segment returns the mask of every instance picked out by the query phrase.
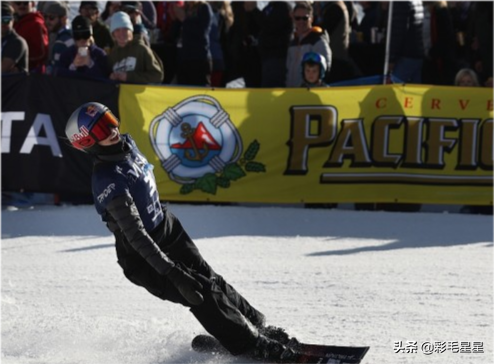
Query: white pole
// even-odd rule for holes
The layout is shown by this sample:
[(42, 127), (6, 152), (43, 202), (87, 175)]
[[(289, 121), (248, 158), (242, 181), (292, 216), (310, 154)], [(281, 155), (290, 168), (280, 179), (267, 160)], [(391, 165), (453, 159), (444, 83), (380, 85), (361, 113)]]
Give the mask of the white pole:
[(390, 42), (391, 35), (392, 17), (393, 5), (393, 1), (389, 1), (388, 10), (388, 18), (386, 35), (386, 39), (385, 58), (383, 84), (386, 84), (386, 82), (388, 74), (389, 64)]

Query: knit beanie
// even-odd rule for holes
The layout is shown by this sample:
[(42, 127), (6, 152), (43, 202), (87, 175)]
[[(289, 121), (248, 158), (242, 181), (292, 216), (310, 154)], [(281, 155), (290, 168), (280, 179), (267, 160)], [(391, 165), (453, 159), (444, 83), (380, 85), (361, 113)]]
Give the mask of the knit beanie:
[(120, 11), (115, 13), (114, 13), (111, 19), (111, 21), (110, 30), (112, 34), (116, 29), (122, 28), (126, 28), (133, 32), (134, 30), (130, 17), (127, 13)]

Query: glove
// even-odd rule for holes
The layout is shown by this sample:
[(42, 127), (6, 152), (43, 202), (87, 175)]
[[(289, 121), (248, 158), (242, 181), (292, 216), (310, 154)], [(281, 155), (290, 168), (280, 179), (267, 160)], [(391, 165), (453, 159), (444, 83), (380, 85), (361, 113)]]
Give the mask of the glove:
[(167, 277), (178, 290), (183, 297), (192, 305), (196, 306), (202, 304), (204, 300), (203, 295), (199, 292), (203, 287), (201, 283), (200, 283), (194, 278), (189, 274), (177, 266), (174, 266), (167, 275)]

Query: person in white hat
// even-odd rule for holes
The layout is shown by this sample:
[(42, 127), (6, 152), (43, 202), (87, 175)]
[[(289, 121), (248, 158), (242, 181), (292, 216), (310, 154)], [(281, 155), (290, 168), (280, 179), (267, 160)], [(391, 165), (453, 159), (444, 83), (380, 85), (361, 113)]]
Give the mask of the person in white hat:
[(133, 26), (129, 15), (124, 12), (119, 11), (114, 14), (111, 19), (110, 31), (115, 41), (115, 45), (109, 55), (109, 60), (112, 71), (110, 75), (111, 80), (130, 83), (145, 84), (153, 83), (158, 84), (162, 82), (164, 75), (163, 63), (154, 53), (150, 47), (146, 46), (140, 39), (134, 39), (133, 32)]

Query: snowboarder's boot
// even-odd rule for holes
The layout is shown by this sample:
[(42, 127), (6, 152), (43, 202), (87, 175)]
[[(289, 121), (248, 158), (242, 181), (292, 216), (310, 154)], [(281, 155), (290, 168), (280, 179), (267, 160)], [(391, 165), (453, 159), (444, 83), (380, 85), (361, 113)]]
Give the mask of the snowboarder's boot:
[(270, 339), (277, 341), (282, 344), (285, 345), (292, 340), (297, 340), (294, 338), (290, 338), (289, 336), (283, 328), (278, 327), (270, 325), (265, 327), (259, 328), (259, 333), (265, 336)]
[(260, 333), (255, 346), (250, 353), (253, 359), (261, 361), (269, 362), (284, 363), (293, 363), (297, 361), (298, 354), (296, 354), (293, 350), (289, 348), (277, 341), (268, 338)]

